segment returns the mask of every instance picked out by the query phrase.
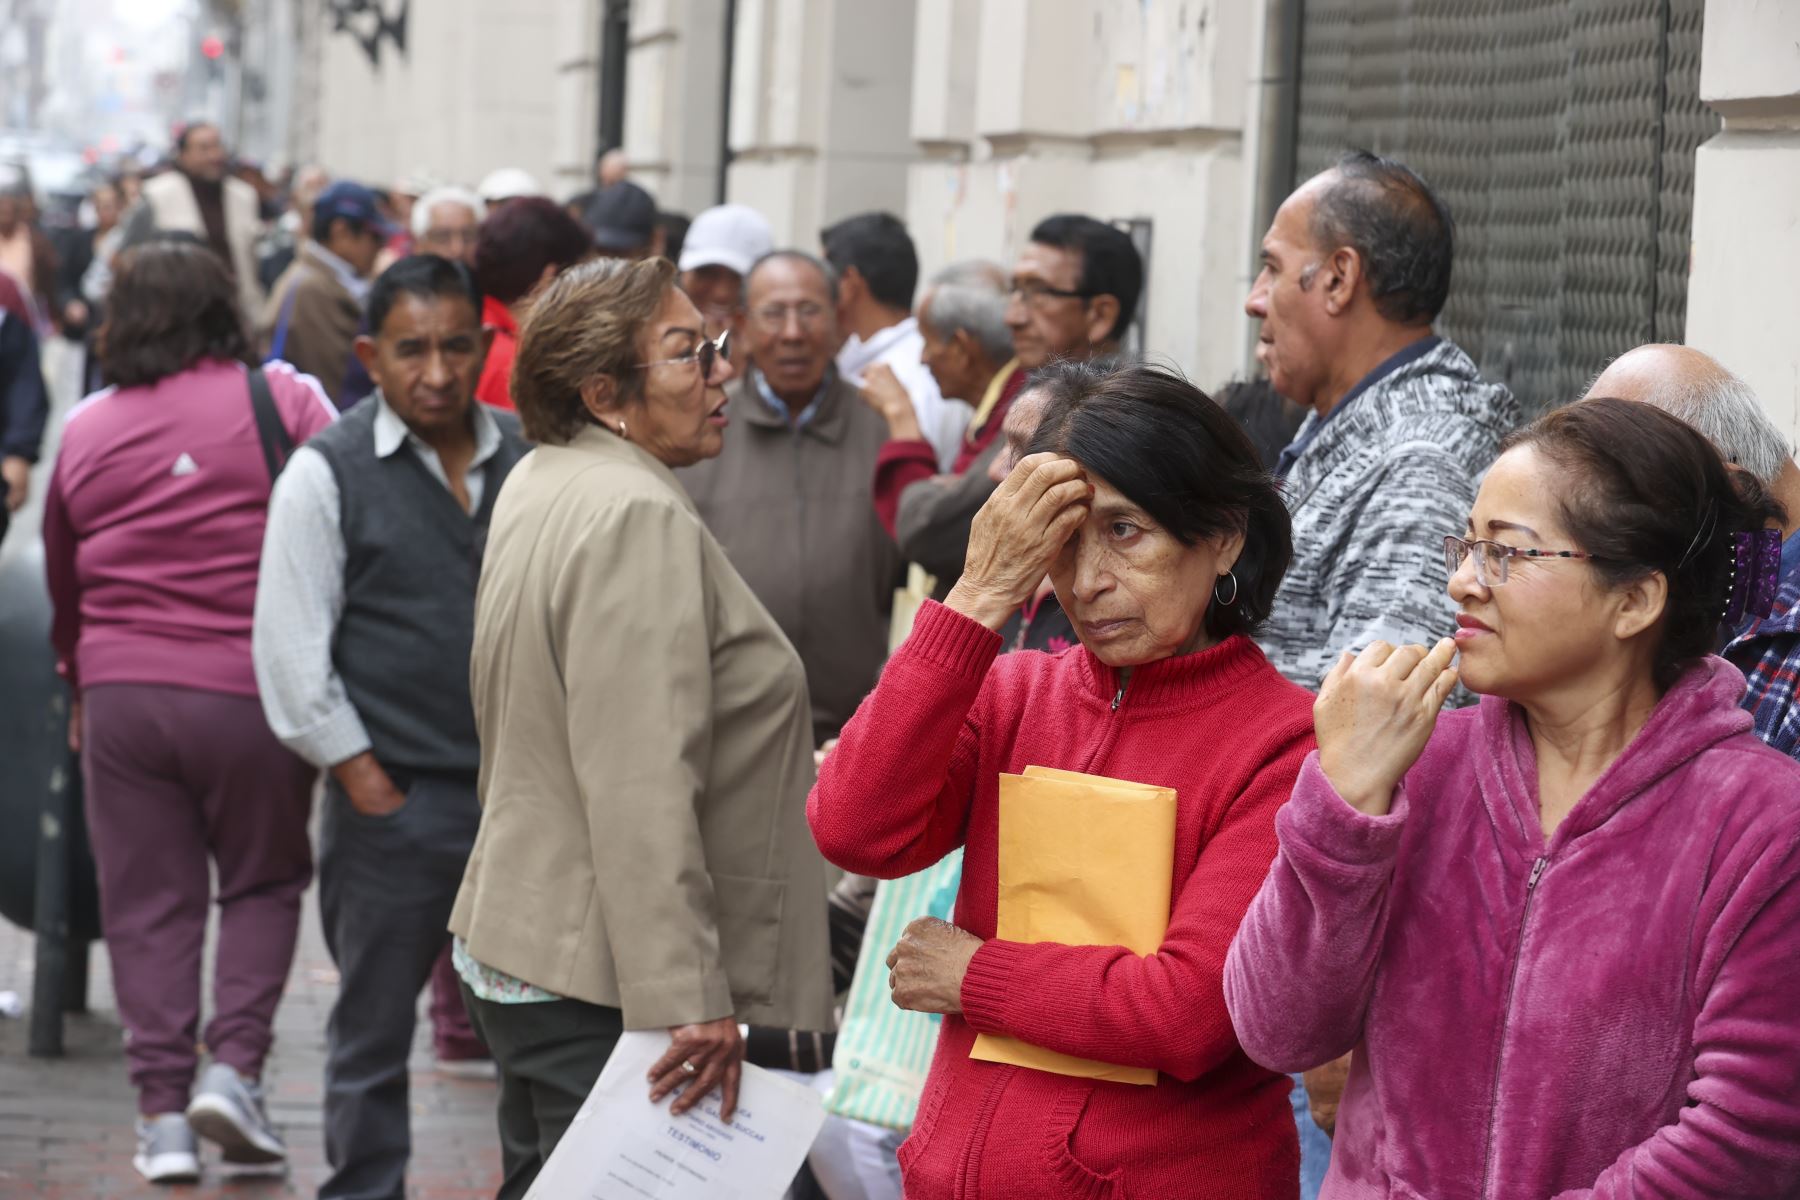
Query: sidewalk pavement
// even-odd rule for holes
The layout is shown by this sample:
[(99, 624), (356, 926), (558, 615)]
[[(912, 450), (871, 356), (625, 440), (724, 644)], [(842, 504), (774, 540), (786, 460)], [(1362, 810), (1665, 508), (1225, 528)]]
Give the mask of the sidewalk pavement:
[[(325, 1174), (321, 1105), (327, 1015), (337, 993), (337, 979), (319, 929), (315, 897), (308, 893), (300, 944), (276, 1022), (276, 1041), (264, 1075), (270, 1115), (290, 1147), (291, 1169), (286, 1178), (226, 1179), (218, 1169), (216, 1150), (203, 1143), (203, 1179), (197, 1187), (155, 1187), (144, 1182), (133, 1169), (135, 1096), (128, 1082), (105, 945), (91, 948), (90, 1013), (66, 1018), (66, 1058), (38, 1059), (26, 1056), (29, 1013), (16, 1019), (0, 1018), (0, 1200), (88, 1200), (99, 1197), (155, 1197), (175, 1200), (270, 1200), (276, 1197), (313, 1197)], [(411, 1062), (414, 1149), (408, 1194), (416, 1200), (489, 1200), (500, 1180), (494, 1082), (450, 1078), (435, 1072), (428, 1023), (423, 1007)], [(31, 995), (33, 935), (0, 920), (0, 992), (14, 991), (28, 1003)]]

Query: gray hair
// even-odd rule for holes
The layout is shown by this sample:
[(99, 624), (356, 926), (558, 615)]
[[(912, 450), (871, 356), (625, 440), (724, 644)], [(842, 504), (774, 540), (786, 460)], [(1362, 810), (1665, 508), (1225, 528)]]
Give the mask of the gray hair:
[(839, 282), (837, 274), (827, 262), (816, 256), (797, 249), (776, 249), (757, 258), (744, 278), (743, 292), (747, 299), (752, 280), (765, 264), (780, 260), (796, 261), (809, 265), (817, 271), (824, 280), (830, 301), (835, 306), (839, 298)]
[(1793, 457), (1793, 446), (1768, 416), (1750, 385), (1711, 358), (1714, 371), (1664, 371), (1655, 373), (1655, 380), (1637, 399), (1668, 412), (1705, 436), (1724, 458), (1752, 474), (1766, 486), (1771, 485)]
[(412, 234), (417, 238), (425, 236), (429, 229), (431, 211), (440, 204), (454, 203), (463, 206), (472, 212), (477, 223), (485, 220), (487, 208), (486, 204), (474, 191), (458, 186), (441, 186), (427, 191), (415, 201), (411, 215)]
[(995, 365), (1006, 363), (1013, 355), (1012, 334), (1005, 320), (1008, 287), (1006, 275), (997, 264), (981, 260), (971, 260), (949, 265), (931, 279), (926, 304), (921, 307), (920, 320), (941, 337), (947, 339), (959, 332), (968, 332), (984, 355)]

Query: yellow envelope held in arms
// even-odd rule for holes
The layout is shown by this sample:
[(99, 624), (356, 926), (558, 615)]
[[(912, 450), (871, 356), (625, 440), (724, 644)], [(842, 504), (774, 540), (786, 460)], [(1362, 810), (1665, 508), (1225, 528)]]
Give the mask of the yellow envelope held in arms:
[[(1013, 942), (1122, 946), (1143, 957), (1158, 951), (1166, 935), (1170, 915), (1177, 792), (1167, 788), (1032, 766), (1021, 775), (1000, 775), (997, 938)], [(1107, 1064), (1063, 1054), (1008, 1037), (982, 1033), (970, 1051), (972, 1058), (1096, 1080), (1155, 1085), (1155, 1069)]]

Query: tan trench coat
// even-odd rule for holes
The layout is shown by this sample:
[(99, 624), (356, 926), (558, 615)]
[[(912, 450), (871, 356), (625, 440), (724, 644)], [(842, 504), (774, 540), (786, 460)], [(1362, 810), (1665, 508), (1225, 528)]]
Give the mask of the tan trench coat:
[(482, 746), (482, 824), (450, 922), (477, 961), (563, 996), (623, 1009), (626, 1028), (665, 1027), (734, 1015), (744, 1023), (805, 1029), (834, 1027), (826, 922), (827, 870), (810, 837), (803, 809), (814, 775), (805, 674), (791, 645), (732, 567), (667, 468), (639, 448), (594, 426), (566, 446), (541, 446), (514, 468), (497, 499), (478, 594), (471, 672), (474, 707)]

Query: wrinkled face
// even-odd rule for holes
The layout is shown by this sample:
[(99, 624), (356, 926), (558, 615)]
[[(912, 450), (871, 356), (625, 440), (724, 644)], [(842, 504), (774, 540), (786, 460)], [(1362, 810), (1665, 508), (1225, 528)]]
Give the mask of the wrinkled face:
[(179, 167), (191, 177), (211, 182), (222, 180), (226, 172), (227, 157), (222, 137), (216, 128), (202, 125), (196, 127), (189, 132), (185, 145), (177, 159)]
[(426, 232), (416, 241), (416, 252), (436, 255), (472, 266), (479, 233), (479, 224), (473, 211), (465, 205), (454, 201), (441, 201), (434, 204), (429, 212)]
[(1281, 206), (1262, 244), (1261, 270), (1245, 303), (1246, 312), (1262, 322), (1256, 354), (1277, 392), (1305, 406), (1314, 407), (1316, 394), (1328, 383), (1332, 353), (1329, 342), (1333, 320), (1325, 311), (1323, 291), (1316, 277), (1324, 255), (1312, 237), (1310, 223), (1321, 181), (1316, 179), (1301, 187)]
[(736, 370), (722, 358), (714, 360), (711, 377), (703, 377), (695, 353), (706, 336), (701, 311), (680, 289), (671, 288), (655, 317), (638, 333), (638, 363), (655, 365), (641, 368), (644, 388), (640, 400), (621, 409), (616, 419), (625, 421), (629, 437), (671, 468), (689, 465), (719, 455), (728, 423), (724, 385), (736, 376)]
[(1049, 393), (1042, 389), (1028, 388), (1014, 398), (1002, 424), (1002, 447), (988, 466), (988, 478), (997, 484), (1004, 481), (1025, 454), (1049, 403)]
[(733, 326), (743, 308), (743, 277), (727, 266), (714, 264), (683, 272), (680, 277), (681, 288), (697, 306), (713, 336)]
[(751, 357), (777, 395), (786, 400), (807, 400), (820, 388), (838, 342), (835, 314), (827, 282), (815, 267), (801, 259), (774, 258), (752, 272), (748, 286), (748, 328)]
[[(1622, 595), (1606, 586), (1593, 565), (1585, 560), (1509, 558), (1503, 586), (1481, 586), (1472, 554), (1449, 580), (1449, 593), (1459, 606), (1457, 638), (1462, 683), (1475, 692), (1526, 701), (1592, 674), (1599, 665), (1624, 652), (1615, 631)], [(1526, 445), (1502, 454), (1487, 474), (1474, 505), (1465, 538), (1491, 540), (1511, 547), (1579, 551), (1559, 516), (1560, 501), (1570, 490), (1565, 474)]]
[(1090, 474), (1088, 478), (1096, 490), (1088, 519), (1053, 562), (1050, 573), (1056, 594), (1083, 644), (1103, 662), (1114, 668), (1136, 666), (1193, 651), (1205, 645), (1204, 620), (1218, 577), (1234, 565), (1242, 547), (1242, 534), (1233, 534), (1185, 546), (1108, 482)]
[(1015, 265), (1013, 275), (1014, 289), (1008, 300), (1005, 320), (1012, 331), (1015, 353), (1026, 370), (1033, 370), (1054, 359), (1086, 359), (1091, 354), (1091, 301), (1078, 296), (1052, 294), (1080, 290), (1083, 263), (1079, 252), (1028, 242)]
[(466, 296), (420, 296), (403, 293), (398, 297), (379, 330), (358, 340), (357, 352), (388, 403), (407, 425), (427, 441), (467, 425), (470, 407), (485, 355), (488, 337), (481, 328), (478, 312)]

